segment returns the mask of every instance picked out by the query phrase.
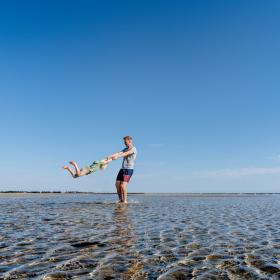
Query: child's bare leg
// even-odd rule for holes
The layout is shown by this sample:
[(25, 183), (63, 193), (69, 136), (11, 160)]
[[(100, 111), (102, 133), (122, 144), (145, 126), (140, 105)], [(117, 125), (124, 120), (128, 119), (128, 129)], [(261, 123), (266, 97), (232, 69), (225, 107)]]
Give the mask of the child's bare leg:
[(62, 167), (69, 172), (72, 176), (74, 178), (75, 178), (75, 174), (71, 169), (70, 167), (65, 165), (65, 166)]
[(74, 161), (70, 161), (69, 163), (74, 166), (76, 172), (76, 176), (80, 176), (80, 172), (81, 173), (79, 168), (76, 162)]

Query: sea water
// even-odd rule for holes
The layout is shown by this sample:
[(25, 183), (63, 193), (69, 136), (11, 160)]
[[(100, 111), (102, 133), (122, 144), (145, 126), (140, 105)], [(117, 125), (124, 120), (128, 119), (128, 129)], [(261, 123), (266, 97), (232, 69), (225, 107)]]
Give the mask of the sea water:
[(0, 195), (0, 279), (130, 279), (280, 279), (280, 195), (192, 195), (188, 194), (172, 195), (129, 195), (127, 205), (117, 204), (117, 195), (71, 194), (37, 194), (12, 195)]

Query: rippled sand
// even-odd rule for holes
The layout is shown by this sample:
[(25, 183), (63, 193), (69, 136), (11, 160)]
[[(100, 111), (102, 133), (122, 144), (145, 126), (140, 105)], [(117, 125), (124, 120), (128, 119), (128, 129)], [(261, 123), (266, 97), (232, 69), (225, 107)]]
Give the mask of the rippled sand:
[(180, 196), (140, 195), (129, 196), (129, 203), (126, 207), (116, 204), (116, 196), (83, 194), (63, 195), (50, 195), (0, 196), (0, 279), (128, 279), (256, 279), (280, 279), (280, 195), (256, 196)]

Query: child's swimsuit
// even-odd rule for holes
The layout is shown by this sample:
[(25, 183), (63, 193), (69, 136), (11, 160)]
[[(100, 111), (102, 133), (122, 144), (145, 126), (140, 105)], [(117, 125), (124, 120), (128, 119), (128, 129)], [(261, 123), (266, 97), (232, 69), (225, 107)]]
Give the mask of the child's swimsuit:
[(90, 173), (95, 172), (99, 169), (103, 168), (101, 167), (104, 166), (104, 165), (105, 164), (100, 161), (94, 161), (89, 167)]

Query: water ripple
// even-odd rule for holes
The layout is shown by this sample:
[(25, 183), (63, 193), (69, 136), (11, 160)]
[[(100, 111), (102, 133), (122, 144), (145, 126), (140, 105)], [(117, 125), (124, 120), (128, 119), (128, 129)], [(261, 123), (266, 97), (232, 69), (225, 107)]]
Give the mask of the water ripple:
[(53, 280), (60, 279), (132, 279), (136, 280), (147, 279), (169, 280), (178, 279), (280, 279), (280, 196), (226, 196), (222, 197), (206, 196), (173, 196), (147, 195), (129, 196), (130, 202), (127, 206), (115, 204), (116, 196), (102, 195), (65, 195), (0, 196), (0, 280), (21, 279)]

